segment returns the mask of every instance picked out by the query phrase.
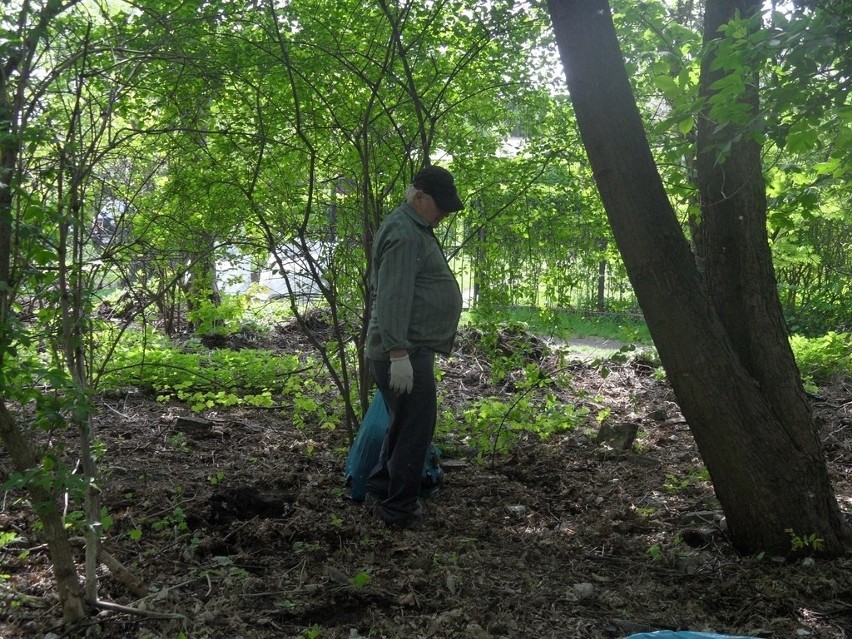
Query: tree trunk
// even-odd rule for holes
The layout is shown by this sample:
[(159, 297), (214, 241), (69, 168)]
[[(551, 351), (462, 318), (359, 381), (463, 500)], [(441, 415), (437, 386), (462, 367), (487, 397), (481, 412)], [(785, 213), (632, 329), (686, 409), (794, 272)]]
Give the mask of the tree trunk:
[[(12, 266), (13, 225), (13, 192), (17, 179), (15, 172), (19, 150), (16, 130), (13, 125), (16, 116), (6, 96), (7, 91), (6, 80), (0, 71), (0, 325), (4, 330), (8, 323), (13, 284), (11, 280)], [(6, 356), (5, 341), (0, 346), (0, 370)], [(4, 60), (0, 59), (0, 65)]]
[[(27, 483), (27, 489), (44, 528), (44, 533), (52, 563), (65, 622), (70, 624), (84, 618), (87, 614), (84, 604), (83, 589), (77, 574), (74, 559), (74, 552), (64, 527), (56, 499), (35, 480)], [(16, 471), (23, 472), (37, 468), (40, 461), (31, 443), (27, 440), (4, 403), (0, 402), (0, 440), (6, 448)]]
[[(759, 146), (747, 126), (718, 127), (719, 123), (713, 121), (709, 105), (715, 94), (712, 85), (726, 74), (724, 69), (710, 70), (715, 56), (711, 53), (702, 61), (701, 94), (707, 100), (698, 128), (698, 179), (701, 198), (703, 251), (706, 262), (705, 284), (709, 296), (741, 361), (766, 397), (777, 421), (777, 438), (786, 439), (799, 454), (782, 463), (786, 467), (775, 472), (785, 475), (813, 474), (812, 485), (828, 485), (821, 446), (791, 348), (778, 294), (766, 229), (766, 197)], [(705, 13), (704, 43), (720, 37), (719, 28), (737, 16), (749, 17), (761, 12), (761, 0), (708, 0)], [(758, 116), (757, 74), (752, 72), (746, 76), (746, 91), (739, 99), (754, 119)], [(729, 143), (731, 152), (720, 158), (716, 150)], [(793, 528), (795, 533), (807, 532)]]
[[(212, 306), (217, 307), (221, 304), (221, 296), (217, 282), (217, 275), (214, 254), (214, 242), (210, 239), (206, 239), (199, 242), (199, 251), (188, 251), (186, 258), (187, 263), (185, 282), (182, 287), (186, 301), (187, 315), (187, 323), (190, 330), (196, 330), (206, 322), (203, 315), (189, 319), (193, 313), (201, 312), (203, 314), (205, 310), (205, 302), (209, 302)], [(208, 318), (210, 331), (222, 321), (215, 318)]]
[[(613, 232), (660, 357), (714, 484), (715, 491), (725, 513), (733, 545), (741, 552), (786, 555), (791, 552), (791, 530), (799, 536), (814, 535), (821, 540), (821, 554), (840, 555), (849, 539), (828, 476), (810, 415), (793, 423), (778, 416), (802, 411), (800, 395), (788, 386), (782, 389), (763, 389), (762, 381), (787, 364), (769, 342), (753, 348), (752, 369), (738, 356), (738, 335), (729, 336), (705, 289), (688, 244), (667, 197), (653, 159), (633, 96), (606, 0), (549, 0), (549, 7), (580, 131)], [(767, 313), (776, 294), (764, 279), (764, 287), (750, 292), (753, 314)], [(736, 245), (742, 251), (757, 251), (755, 237), (747, 237)], [(749, 371), (758, 367), (766, 370), (759, 378)]]
[[(16, 245), (14, 219), (15, 190), (21, 183), (19, 160), (26, 138), (20, 129), (26, 125), (27, 100), (32, 97), (31, 85), (35, 52), (45, 36), (52, 22), (59, 14), (76, 4), (79, 0), (60, 1), (52, 0), (33, 8), (29, 3), (17, 3), (17, 15), (4, 15), (9, 25), (16, 24), (17, 31), (10, 36), (15, 46), (4, 46), (0, 60), (0, 372), (12, 352), (10, 346), (16, 338), (11, 308), (16, 288), (13, 250)], [(36, 481), (28, 481), (26, 487), (42, 524), (52, 562), (64, 619), (68, 624), (86, 617), (82, 588), (75, 567), (73, 553), (54, 495)], [(0, 385), (0, 441), (6, 448), (16, 471), (21, 472), (36, 469), (41, 461), (36, 449), (9, 411), (6, 402), (10, 400), (5, 378)], [(8, 3), (3, 4), (9, 14)]]

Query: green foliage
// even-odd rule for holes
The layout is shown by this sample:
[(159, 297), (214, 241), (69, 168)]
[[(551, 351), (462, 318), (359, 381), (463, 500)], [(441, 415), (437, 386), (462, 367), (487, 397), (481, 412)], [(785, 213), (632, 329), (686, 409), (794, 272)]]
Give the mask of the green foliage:
[(497, 383), (506, 378), (509, 373), (516, 370), (526, 370), (522, 387), (539, 384), (540, 371), (534, 363), (542, 354), (540, 345), (524, 322), (502, 322), (490, 319), (484, 319), (476, 322), (474, 330), (477, 348), (485, 351), (490, 366), (492, 383)]
[[(493, 382), (513, 384), (514, 400), (482, 397), (465, 411), (461, 422), (442, 414), (441, 428), (460, 432), (478, 451), (505, 450), (523, 431), (548, 436), (586, 420), (585, 410), (558, 399), (560, 380), (541, 368), (520, 319), (535, 333), (650, 342), (644, 325), (613, 316), (536, 311), (528, 319), (495, 314), (513, 306), (637, 311), (575, 129), (560, 70), (547, 63), (551, 28), (540, 4), (518, 11), (514, 3), (414, 3), (404, 12), (393, 4), (293, 0), (268, 11), (249, 1), (184, 3), (166, 10), (162, 2), (72, 3), (33, 40), (38, 69), (17, 68), (5, 86), (4, 155), (17, 169), (0, 183), (0, 217), (11, 224), (0, 257), (11, 276), (0, 284), (0, 383), (4, 400), (25, 409), (34, 440), (84, 418), (91, 408), (88, 384), (107, 392), (133, 387), (201, 410), (214, 407), (292, 405), (294, 422), (301, 428), (334, 428), (342, 401), (358, 394), (343, 384), (360, 360), (354, 330), (325, 341), (325, 374), (318, 363), (271, 351), (207, 351), (196, 338), (232, 334), (247, 323), (251, 296), (212, 296), (213, 265), (234, 251), (265, 266), (271, 249), (284, 263), (306, 264), (341, 327), (361, 327), (366, 306), (365, 271), (373, 232), (419, 165), (447, 150), (467, 206), (438, 233), (481, 317)], [(755, 33), (740, 21), (732, 22), (715, 50), (715, 66), (725, 72), (709, 110), (732, 140), (747, 134), (764, 143), (769, 203), (768, 227), (784, 309), (792, 329), (817, 338), (792, 340), (802, 374), (814, 383), (850, 373), (850, 275), (852, 119), (849, 16), (818, 5), (770, 15), (771, 27)], [(696, 219), (696, 194), (692, 183), (701, 45), (700, 23), (678, 3), (612, 1), (628, 68), (649, 125), (649, 137), (672, 199), (685, 225)], [(39, 467), (9, 477), (7, 488), (38, 487), (79, 500), (84, 487), (67, 466), (68, 451), (44, 445)], [(756, 72), (761, 77), (761, 119), (749, 120), (737, 102)], [(281, 320), (280, 304), (265, 306), (257, 325)], [(0, 38), (0, 57), (11, 56), (25, 39)], [(169, 340), (189, 322), (198, 334), (183, 345)], [(596, 282), (603, 266), (608, 287), (600, 300)], [(185, 449), (186, 437), (174, 433), (168, 444)], [(301, 300), (288, 300), (288, 315), (305, 307)], [(162, 330), (124, 329), (151, 321)], [(502, 148), (509, 137), (518, 142), (516, 152)], [(180, 528), (178, 513), (161, 520)], [(3, 24), (14, 34), (14, 15)], [(404, 43), (394, 40), (404, 24)], [(103, 231), (107, 212), (113, 228)]]
[(666, 475), (664, 482), (663, 487), (667, 492), (674, 493), (682, 492), (692, 487), (698, 486), (710, 481), (709, 471), (704, 466), (699, 469), (691, 472), (686, 476), (677, 476), (670, 473)]
[(23, 539), (15, 532), (11, 531), (0, 530), (0, 551), (7, 546), (17, 543)]
[(182, 451), (188, 451), (188, 445), (186, 435), (182, 432), (178, 431), (173, 433), (169, 436), (167, 441), (169, 446)]
[(250, 577), (250, 573), (242, 567), (235, 565), (232, 557), (223, 555), (213, 556), (213, 567), (204, 571), (203, 574), (208, 577), (224, 578), (225, 583), (236, 581), (244, 581)]
[[(84, 534), (85, 528), (90, 523), (86, 521), (86, 514), (81, 510), (72, 510), (67, 513), (64, 518), (64, 525), (67, 530), (79, 535)], [(99, 526), (101, 530), (105, 532), (111, 529), (114, 522), (112, 517), (108, 512), (104, 506), (101, 509)]]
[(683, 544), (683, 539), (679, 534), (675, 534), (670, 541), (662, 542), (653, 544), (647, 548), (646, 552), (653, 561), (658, 562), (674, 562), (682, 552)]
[[(477, 314), (470, 317), (470, 325), (462, 335), (462, 339), (471, 341), (471, 346), (482, 352), (482, 361), (488, 363), (489, 382), (509, 392), (494, 396), (488, 395), (476, 398), (466, 404), (460, 414), (449, 411), (442, 411), (438, 417), (437, 433), (444, 446), (454, 446), (461, 442), (465, 452), (481, 458), (488, 453), (507, 452), (525, 433), (544, 438), (581, 426), (592, 418), (590, 408), (563, 400), (560, 391), (572, 382), (564, 370), (549, 371), (542, 366), (547, 348), (536, 336), (536, 330), (520, 320), (483, 319)], [(557, 313), (515, 308), (512, 317), (528, 319), (543, 332), (545, 326), (553, 327), (562, 320), (574, 330), (583, 329), (594, 335), (598, 326), (607, 326), (619, 336), (636, 337), (648, 328), (635, 319), (615, 316), (589, 316), (573, 313)], [(624, 362), (632, 348), (627, 347), (596, 363), (604, 376), (608, 362)], [(605, 419), (609, 411), (603, 410), (594, 417), (599, 420)]]
[[(763, 145), (768, 202), (768, 231), (784, 314), (792, 331), (815, 337), (830, 330), (847, 331), (852, 324), (850, 296), (852, 289), (852, 254), (848, 249), (852, 235), (852, 212), (847, 205), (850, 189), (852, 136), (852, 102), (850, 98), (850, 15), (829, 5), (787, 5), (763, 17), (763, 28), (740, 18), (727, 24), (705, 51), (715, 55), (712, 71), (724, 72), (713, 87), (716, 91), (707, 107), (716, 123), (714, 134), (722, 136), (715, 153), (723, 159), (735, 141), (747, 135)], [(705, 106), (698, 94), (699, 68), (703, 52), (701, 14), (687, 12), (692, 5), (656, 1), (637, 3), (613, 0), (614, 17), (634, 90), (650, 128), (649, 140), (672, 202), (691, 233), (700, 221), (696, 186), (693, 181), (696, 137), (695, 116)], [(738, 98), (751, 89), (760, 78), (760, 115), (752, 120)]]
[(242, 326), (244, 315), (249, 303), (249, 296), (237, 295), (223, 295), (219, 303), (215, 304), (208, 299), (201, 300), (193, 310), (187, 313), (187, 318), (195, 327), (195, 333), (200, 336), (217, 335), (230, 335), (238, 331)]
[(439, 417), (438, 434), (451, 433), (454, 441), (460, 441), (475, 451), (480, 458), (489, 452), (505, 452), (511, 449), (523, 433), (534, 433), (544, 439), (563, 431), (573, 429), (585, 421), (589, 413), (589, 408), (565, 403), (552, 394), (548, 393), (539, 399), (522, 398), (505, 400), (495, 397), (485, 397), (471, 402), (463, 411), (461, 416), (444, 410)]
[(322, 637), (322, 633), (321, 628), (317, 625), (305, 629), (298, 635), (298, 639), (319, 639)]
[[(67, 464), (58, 454), (59, 451), (50, 451), (42, 457), (38, 466), (33, 467), (21, 472), (12, 472), (0, 487), (4, 490), (19, 489), (24, 489), (30, 486), (35, 486), (48, 492), (48, 494), (66, 490), (75, 503), (81, 501), (86, 484), (85, 478), (79, 474), (74, 473), (74, 469)], [(54, 507), (53, 503), (41, 504), (36, 503), (32, 505), (37, 512), (43, 509), (50, 509)]]
[(806, 382), (820, 384), (840, 376), (847, 377), (852, 376), (852, 333), (836, 333), (832, 331), (821, 337), (811, 338), (800, 336), (792, 336), (791, 344), (801, 375)]
[[(470, 273), (462, 272), (462, 278), (470, 293), (475, 293), (475, 307), (486, 316), (494, 310), (512, 306), (555, 307), (593, 309), (602, 304), (614, 304), (618, 287), (626, 284), (620, 257), (614, 247), (609, 229), (586, 165), (569, 150), (547, 149), (551, 154), (540, 160), (524, 156), (503, 159), (493, 165), (476, 169), (485, 184), (494, 184), (496, 188), (484, 188), (463, 217), (464, 228), (451, 227), (447, 232), (447, 244), (452, 245), (463, 233), (462, 265), (469, 265)], [(597, 283), (602, 262), (605, 266), (610, 295), (599, 301)], [(557, 100), (543, 107), (567, 118), (572, 117), (566, 105)], [(489, 223), (501, 212), (506, 213), (500, 225)], [(517, 185), (506, 184), (506, 176), (516, 176)], [(627, 299), (635, 303), (627, 285)]]
[(174, 346), (163, 336), (151, 331), (143, 333), (128, 331), (117, 348), (111, 354), (110, 366), (105, 371), (100, 383), (101, 390), (120, 390), (132, 386), (155, 394), (162, 402), (174, 399), (186, 402), (196, 411), (217, 406), (249, 405), (261, 407), (274, 405), (276, 399), (293, 394), (299, 402), (315, 401), (301, 394), (317, 383), (302, 378), (315, 364), (301, 362), (298, 357), (260, 349), (249, 349), (237, 351), (222, 349), (209, 351), (196, 342), (190, 342), (181, 349)]
[(794, 553), (811, 552), (819, 552), (824, 546), (824, 540), (820, 538), (815, 534), (797, 535), (791, 527), (784, 530), (790, 535), (791, 543), (791, 549)]
[(663, 556), (662, 550), (658, 544), (654, 544), (647, 549), (647, 554), (655, 561), (660, 561)]
[(177, 505), (170, 513), (151, 523), (151, 527), (155, 532), (162, 533), (172, 531), (175, 535), (179, 535), (188, 532), (189, 528), (184, 509)]
[(830, 330), (847, 331), (852, 325), (852, 306), (849, 302), (852, 289), (852, 256), (848, 248), (852, 234), (852, 212), (847, 205), (852, 174), (852, 106), (849, 89), (850, 65), (849, 14), (826, 6), (797, 6), (789, 11), (776, 11), (771, 15), (762, 40), (755, 42), (755, 50), (766, 58), (761, 80), (761, 100), (766, 129), (766, 161), (769, 231), (781, 299), (788, 324), (793, 332), (815, 337)]
[(356, 588), (362, 588), (369, 584), (372, 580), (372, 575), (368, 572), (364, 571), (360, 571), (350, 578), (350, 583)]
[[(476, 327), (492, 325), (494, 332), (503, 323), (510, 328), (514, 326), (536, 335), (557, 337), (563, 339), (590, 337), (597, 337), (604, 339), (651, 344), (652, 342), (647, 326), (640, 314), (626, 313), (600, 313), (576, 311), (567, 309), (527, 307), (513, 307), (506, 309), (493, 309), (489, 312), (487, 321), (475, 321)], [(478, 318), (479, 314), (473, 314), (473, 318)]]

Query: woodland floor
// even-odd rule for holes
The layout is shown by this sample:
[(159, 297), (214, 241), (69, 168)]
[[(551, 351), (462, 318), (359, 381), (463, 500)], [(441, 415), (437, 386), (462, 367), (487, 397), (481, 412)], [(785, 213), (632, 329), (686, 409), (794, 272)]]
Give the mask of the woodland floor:
[[(342, 473), (348, 438), (342, 430), (297, 430), (286, 411), (239, 408), (201, 414), (212, 423), (178, 427), (178, 417), (192, 415), (183, 404), (163, 404), (137, 393), (98, 399), (97, 433), (106, 445), (102, 502), (115, 520), (105, 539), (105, 549), (134, 573), (150, 594), (140, 599), (107, 568), (102, 568), (100, 590), (102, 598), (180, 618), (156, 619), (105, 611), (83, 626), (63, 631), (47, 555), (33, 528), (33, 519), (14, 492), (3, 495), (0, 530), (17, 531), (22, 539), (0, 550), (0, 637), (267, 638), (617, 638), (657, 629), (685, 629), (779, 639), (806, 637), (838, 639), (852, 637), (852, 561), (738, 556), (726, 541), (712, 487), (702, 479), (700, 458), (669, 387), (653, 378), (651, 367), (636, 361), (610, 365), (608, 375), (579, 355), (571, 368), (571, 384), (558, 391), (563, 398), (596, 411), (610, 407), (612, 421), (636, 421), (642, 426), (630, 452), (609, 451), (595, 442), (596, 422), (548, 438), (524, 437), (510, 454), (476, 460), (461, 441), (445, 459), (446, 480), (436, 500), (425, 503), (426, 518), (420, 531), (389, 531), (362, 506), (347, 500)], [(837, 496), (844, 511), (852, 511), (852, 380), (821, 388), (814, 403)], [(512, 393), (510, 378), (499, 385), (487, 384), (487, 363), (469, 337), (451, 359), (441, 361), (443, 403), (461, 410), (472, 397)], [(305, 345), (297, 336), (280, 333), (274, 346), (290, 352)], [(0, 451), (0, 469), (8, 471), (9, 458)], [(137, 527), (143, 534), (134, 541), (128, 534)], [(545, 348), (541, 365), (553, 365)]]

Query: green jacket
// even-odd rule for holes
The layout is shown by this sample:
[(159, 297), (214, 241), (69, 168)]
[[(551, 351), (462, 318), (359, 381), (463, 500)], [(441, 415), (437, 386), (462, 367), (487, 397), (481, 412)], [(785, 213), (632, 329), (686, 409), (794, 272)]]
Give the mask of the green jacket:
[(461, 292), (444, 254), (430, 226), (409, 204), (403, 203), (388, 216), (379, 229), (374, 242), (370, 278), (371, 296), (371, 313), (365, 350), (367, 357), (376, 360), (388, 360), (390, 351), (400, 349), (413, 350), (421, 346), (443, 354), (449, 354), (452, 349), (462, 308)]

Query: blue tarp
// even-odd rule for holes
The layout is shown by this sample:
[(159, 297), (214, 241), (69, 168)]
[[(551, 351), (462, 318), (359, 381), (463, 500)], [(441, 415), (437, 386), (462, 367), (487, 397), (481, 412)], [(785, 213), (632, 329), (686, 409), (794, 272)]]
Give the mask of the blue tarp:
[(753, 638), (742, 636), (725, 635), (709, 633), (686, 631), (670, 631), (664, 630), (647, 633), (643, 633), (631, 635), (624, 639), (753, 639)]

